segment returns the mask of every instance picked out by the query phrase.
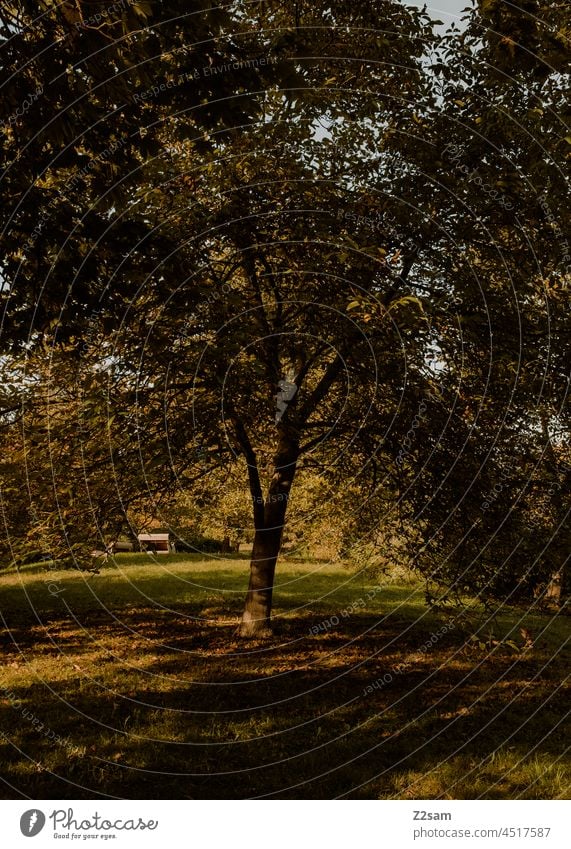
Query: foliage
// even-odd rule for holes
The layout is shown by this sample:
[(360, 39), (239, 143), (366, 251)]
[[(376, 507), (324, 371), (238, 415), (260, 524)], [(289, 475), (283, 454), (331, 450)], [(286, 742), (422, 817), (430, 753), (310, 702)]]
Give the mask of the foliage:
[[(168, 519), (166, 508), (188, 512), (172, 521), (230, 541), (254, 537), (253, 572), (264, 563), (270, 588), (288, 510), (285, 546), (307, 545), (329, 525), (335, 552), (375, 557), (376, 566), (412, 562), (436, 591), (514, 600), (543, 593), (555, 574), (568, 586), (565, 488), (569, 481), (568, 342), (564, 329), (569, 308), (566, 186), (562, 178), (568, 158), (561, 53), (567, 37), (559, 4), (533, 3), (507, 11), (490, 1), (471, 13), (465, 30), (437, 38), (425, 13), (393, 2), (236, 4), (209, 11), (183, 3), (134, 4), (91, 28), (83, 4), (49, 4), (40, 24), (33, 19), (41, 4), (10, 3), (3, 13), (4, 80), (17, 71), (19, 84), (4, 104), (10, 116), (31, 86), (43, 88), (36, 107), (2, 125), (7, 196), (4, 243), (5, 366), (17, 376), (19, 402), (5, 398), (4, 419), (9, 433), (22, 433), (4, 467), (4, 507), (9, 537), (36, 540), (16, 491), (24, 467), (42, 531), (59, 551), (146, 514)], [(276, 391), (288, 374), (298, 389), (281, 420), (276, 422)], [(38, 209), (48, 210), (30, 243), (21, 241), (34, 230)], [(546, 29), (533, 24), (532, 9), (545, 14)], [(30, 403), (28, 381), (42, 388)], [(90, 15), (103, 14), (103, 4), (90, 4)]]

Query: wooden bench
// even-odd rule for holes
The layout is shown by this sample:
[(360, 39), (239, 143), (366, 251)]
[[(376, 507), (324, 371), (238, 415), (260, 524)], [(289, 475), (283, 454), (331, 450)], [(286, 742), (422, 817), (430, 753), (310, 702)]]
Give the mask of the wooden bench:
[(151, 551), (161, 554), (169, 554), (170, 552), (169, 533), (149, 533), (147, 534), (138, 534), (138, 540), (142, 551), (150, 552)]

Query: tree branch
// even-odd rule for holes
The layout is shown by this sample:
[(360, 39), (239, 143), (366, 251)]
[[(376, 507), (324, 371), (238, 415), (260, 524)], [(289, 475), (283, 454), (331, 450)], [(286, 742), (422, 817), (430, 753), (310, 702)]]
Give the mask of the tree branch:
[(264, 501), (257, 461), (257, 457), (242, 421), (232, 406), (227, 404), (228, 409), (238, 442), (243, 452), (247, 462), (250, 493), (252, 497), (253, 505), (254, 526), (256, 530), (263, 528), (264, 524)]
[(342, 370), (344, 365), (344, 360), (338, 353), (334, 359), (327, 367), (325, 373), (316, 387), (299, 409), (299, 420), (303, 426), (311, 414), (322, 401)]

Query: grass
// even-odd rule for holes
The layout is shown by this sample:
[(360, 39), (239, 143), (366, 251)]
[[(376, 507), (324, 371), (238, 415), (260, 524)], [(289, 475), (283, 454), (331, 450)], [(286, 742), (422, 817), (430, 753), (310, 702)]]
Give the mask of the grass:
[(426, 611), (421, 588), (412, 582), (380, 585), (328, 562), (285, 560), (279, 568), (275, 593), (276, 635), (272, 641), (246, 645), (233, 636), (247, 582), (246, 557), (204, 559), (185, 555), (122, 555), (93, 577), (38, 565), (0, 574), (0, 606), (5, 628), (2, 635), (0, 774), (5, 798), (333, 798), (569, 798), (569, 759), (566, 754), (568, 699), (564, 684), (568, 668), (568, 617), (501, 610), (490, 624), (476, 604), (469, 619), (444, 632), (451, 614)]

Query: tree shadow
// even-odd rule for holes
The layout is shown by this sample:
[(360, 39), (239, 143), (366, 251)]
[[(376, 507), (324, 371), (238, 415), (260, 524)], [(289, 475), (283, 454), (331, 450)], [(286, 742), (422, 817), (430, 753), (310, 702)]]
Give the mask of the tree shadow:
[[(502, 649), (474, 655), (460, 630), (446, 633), (427, 651), (419, 648), (429, 642), (435, 621), (353, 614), (325, 632), (314, 634), (315, 614), (283, 619), (273, 640), (251, 644), (235, 639), (233, 622), (211, 604), (211, 620), (201, 618), (202, 604), (184, 606), (185, 618), (160, 617), (154, 609), (119, 608), (85, 624), (109, 653), (107, 663), (91, 660), (85, 634), (66, 618), (52, 623), (64, 664), (71, 658), (78, 662), (78, 674), (12, 688), (13, 696), (82, 752), (77, 754), (44, 738), (9, 702), (3, 709), (3, 733), (32, 758), (36, 766), (7, 744), (2, 774), (21, 792), (34, 798), (88, 798), (99, 795), (126, 798), (330, 798), (345, 795), (365, 798), (414, 796), (414, 788), (428, 796), (446, 795), (448, 785), (453, 798), (468, 798), (473, 785), (464, 776), (504, 745), (523, 754), (534, 749), (554, 761), (564, 749), (563, 725), (568, 703), (560, 687), (561, 666), (551, 661), (549, 649), (522, 654)], [(493, 771), (489, 778), (489, 798), (525, 792), (517, 776), (495, 788)], [(22, 649), (41, 659), (46, 638), (38, 633)], [(425, 779), (434, 770), (438, 777), (431, 786)]]

